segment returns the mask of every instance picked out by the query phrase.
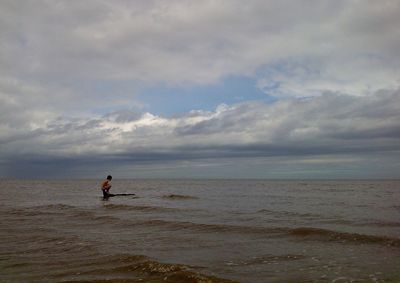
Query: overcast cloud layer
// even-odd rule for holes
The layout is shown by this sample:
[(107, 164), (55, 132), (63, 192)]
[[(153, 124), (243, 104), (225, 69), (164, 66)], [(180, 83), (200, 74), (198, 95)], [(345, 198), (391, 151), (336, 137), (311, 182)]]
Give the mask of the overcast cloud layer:
[[(0, 177), (96, 177), (111, 172), (122, 177), (177, 177), (358, 178), (393, 178), (400, 169), (400, 1), (149, 1), (0, 1)], [(162, 86), (178, 90), (170, 104), (179, 104), (179, 90), (210, 87), (231, 77), (250, 79), (268, 100), (254, 100), (248, 92), (242, 91), (242, 103), (229, 103), (200, 110), (194, 98), (189, 106), (192, 111), (171, 116), (148, 112), (146, 90), (157, 86), (159, 98), (164, 95)]]

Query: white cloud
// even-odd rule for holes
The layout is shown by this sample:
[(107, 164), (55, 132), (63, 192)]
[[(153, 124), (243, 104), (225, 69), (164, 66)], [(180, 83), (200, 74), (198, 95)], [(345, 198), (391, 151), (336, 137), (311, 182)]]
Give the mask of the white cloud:
[(344, 153), (350, 151), (376, 151), (399, 150), (400, 126), (400, 102), (397, 91), (363, 98), (333, 94), (302, 101), (292, 99), (277, 102), (270, 105), (258, 102), (249, 102), (230, 106), (222, 105), (212, 112), (198, 112), (171, 118), (162, 117), (148, 113), (139, 113), (126, 111), (116, 112), (94, 119), (83, 118), (79, 119), (70, 119), (62, 118), (49, 121), (33, 129), (15, 133), (11, 129), (7, 139), (3, 139), (2, 155), (27, 154), (39, 154), (61, 156), (133, 154), (147, 154), (189, 152), (194, 154), (211, 151), (220, 156), (250, 155), (275, 155)]

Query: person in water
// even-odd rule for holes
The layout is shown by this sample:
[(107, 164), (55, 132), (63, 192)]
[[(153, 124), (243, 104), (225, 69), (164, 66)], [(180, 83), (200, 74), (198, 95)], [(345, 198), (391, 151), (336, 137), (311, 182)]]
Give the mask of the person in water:
[(108, 175), (106, 179), (102, 184), (101, 189), (103, 193), (103, 197), (106, 198), (108, 198), (110, 196), (109, 191), (110, 190), (112, 186), (111, 184), (112, 176), (110, 175)]

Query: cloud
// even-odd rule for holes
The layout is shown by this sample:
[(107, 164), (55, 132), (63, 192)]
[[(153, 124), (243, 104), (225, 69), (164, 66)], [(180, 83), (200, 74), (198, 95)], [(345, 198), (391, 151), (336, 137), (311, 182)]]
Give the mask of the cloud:
[[(205, 84), (213, 82), (229, 75), (253, 75), (259, 68), (273, 66), (282, 61), (307, 60), (318, 63), (326, 87), (333, 80), (337, 85), (339, 80), (345, 77), (342, 72), (353, 77), (363, 74), (357, 84), (368, 84), (369, 78), (364, 70), (368, 67), (370, 74), (387, 75), (399, 66), (398, 53), (400, 42), (398, 28), (400, 21), (400, 4), (396, 1), (378, 1), (288, 1), (188, 1), (137, 1), (133, 2), (119, 1), (87, 1), (80, 3), (46, 1), (2, 2), (1, 16), (2, 20), (1, 28), (6, 43), (2, 45), (2, 64), (9, 74), (64, 80), (132, 80), (150, 82), (158, 81), (174, 84), (190, 83)], [(389, 79), (390, 84), (398, 83), (399, 76), (398, 71)], [(318, 80), (314, 73), (310, 80)], [(345, 70), (340, 65), (345, 62)]]
[(359, 96), (374, 95), (379, 89), (395, 89), (399, 87), (400, 83), (400, 70), (399, 66), (391, 66), (389, 57), (385, 60), (376, 58), (372, 55), (367, 55), (360, 58), (322, 58), (282, 60), (275, 64), (270, 65), (260, 72), (260, 76), (257, 84), (259, 88), (269, 95), (282, 98), (293, 97), (306, 97), (319, 96), (326, 92), (334, 92)]
[(221, 105), (215, 111), (207, 112), (203, 111), (191, 112), (177, 117), (167, 118), (147, 113), (139, 113), (126, 111), (116, 112), (94, 119), (69, 119), (63, 118), (49, 122), (39, 128), (29, 131), (25, 131), (24, 135), (12, 134), (6, 139), (2, 139), (1, 154), (4, 160), (32, 159), (59, 160), (100, 160), (100, 163), (109, 160), (116, 162), (141, 164), (188, 160), (239, 158), (279, 157), (300, 159), (323, 155), (358, 156), (373, 153), (398, 152), (400, 142), (400, 109), (399, 90), (363, 98), (345, 95), (329, 94), (306, 100), (284, 100), (269, 104), (258, 102), (248, 102), (235, 105)]
[[(223, 160), (230, 164), (230, 158), (275, 158), (276, 162), (296, 156), (303, 158), (322, 156), (342, 160), (362, 160), (369, 153), (380, 153), (395, 166), (395, 161), (384, 154), (391, 152), (397, 155), (399, 142), (400, 34), (400, 1), (257, 1), (145, 1), (22, 1), (0, 1), (0, 169), (13, 173), (22, 163), (31, 169), (33, 164), (60, 164), (60, 168), (70, 168), (92, 160), (102, 164), (112, 162), (147, 164), (161, 162), (180, 167), (187, 161), (199, 164), (204, 160)], [(163, 95), (163, 86), (172, 90), (217, 84), (227, 78), (247, 78), (268, 96), (273, 96), (276, 102), (268, 104), (258, 101), (249, 101), (245, 91), (240, 91), (243, 103), (219, 106), (215, 109), (201, 109), (170, 117), (146, 111), (138, 97), (146, 96), (146, 89), (157, 89), (156, 97)], [(170, 104), (180, 104), (179, 95), (174, 95)], [(193, 98), (193, 109), (199, 108)]]

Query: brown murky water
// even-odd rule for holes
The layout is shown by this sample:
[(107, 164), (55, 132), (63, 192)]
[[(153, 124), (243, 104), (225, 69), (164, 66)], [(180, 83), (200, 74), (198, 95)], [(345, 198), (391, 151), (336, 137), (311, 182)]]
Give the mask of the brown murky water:
[(117, 193), (136, 193), (137, 197), (125, 196), (102, 200), (98, 187), (101, 180), (55, 181), (1, 180), (0, 185), (0, 282), (231, 282), (400, 282), (400, 181), (277, 181), (255, 180), (114, 180), (112, 192)]

